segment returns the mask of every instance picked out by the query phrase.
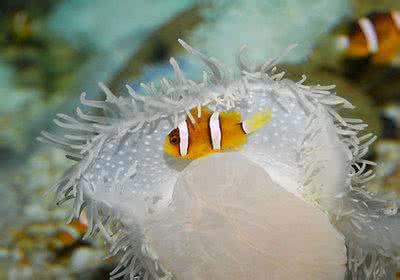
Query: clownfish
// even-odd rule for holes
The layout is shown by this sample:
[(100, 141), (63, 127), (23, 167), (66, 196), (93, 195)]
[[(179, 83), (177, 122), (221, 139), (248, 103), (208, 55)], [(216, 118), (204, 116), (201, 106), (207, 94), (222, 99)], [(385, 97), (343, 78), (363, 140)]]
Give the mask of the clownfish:
[(54, 249), (60, 249), (72, 246), (76, 243), (79, 243), (87, 230), (87, 221), (83, 222), (81, 218), (78, 220), (76, 219), (70, 222), (69, 224), (61, 226), (57, 231), (55, 235), (51, 241), (50, 247)]
[(206, 108), (202, 108), (198, 110), (194, 109), (191, 112), (191, 117), (198, 115), (197, 118), (188, 118), (177, 126), (178, 127), (171, 131), (166, 138), (164, 144), (164, 149), (165, 153), (173, 157), (189, 159), (196, 159), (211, 154), (228, 150), (238, 149), (247, 142), (247, 135), (252, 133), (264, 126), (272, 117), (271, 111), (264, 111), (254, 114), (249, 120), (242, 121), (240, 112), (212, 112)]
[(342, 50), (347, 58), (371, 58), (372, 63), (379, 64), (398, 64), (400, 51), (400, 11), (390, 11), (392, 12), (377, 13), (358, 19), (353, 25), (349, 33), (345, 35), (340, 35), (337, 39), (337, 45), (340, 50)]

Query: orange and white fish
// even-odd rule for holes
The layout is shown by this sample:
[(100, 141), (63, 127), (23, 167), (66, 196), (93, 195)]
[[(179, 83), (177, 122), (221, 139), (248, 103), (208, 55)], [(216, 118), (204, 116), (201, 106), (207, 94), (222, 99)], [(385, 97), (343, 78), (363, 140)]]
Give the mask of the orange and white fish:
[(356, 22), (353, 23), (353, 27), (347, 35), (338, 36), (337, 43), (338, 48), (344, 51), (344, 55), (349, 58), (371, 58), (372, 63), (379, 64), (397, 64), (400, 62), (399, 58), (400, 50), (400, 11), (393, 11), (389, 12), (372, 14), (361, 18)]
[[(57, 219), (27, 224), (19, 228), (10, 230), (7, 234), (10, 238), (3, 248), (0, 247), (0, 263), (3, 259), (10, 263), (9, 270), (9, 275), (12, 275), (11, 279), (44, 279), (36, 275), (42, 273), (46, 273), (46, 275), (52, 275), (52, 270), (60, 272), (60, 268), (67, 268), (66, 264), (70, 262), (73, 255), (81, 249), (86, 248), (94, 249), (92, 244), (81, 240), (86, 232), (88, 226), (86, 212), (84, 211), (79, 218), (66, 225), (61, 221)], [(45, 279), (55, 279), (53, 277), (45, 277)], [(37, 260), (38, 255), (40, 259), (39, 264)]]
[(80, 242), (87, 230), (87, 222), (85, 222), (81, 219), (75, 219), (68, 224), (60, 226), (51, 240), (50, 247), (54, 249), (59, 249), (68, 247), (73, 245), (76, 243)]
[(249, 120), (242, 121), (240, 112), (212, 112), (206, 108), (201, 108), (200, 110), (194, 109), (191, 112), (192, 116), (197, 116), (197, 118), (188, 119), (179, 124), (177, 128), (171, 131), (164, 141), (164, 149), (165, 153), (173, 157), (189, 159), (196, 159), (211, 154), (228, 150), (238, 149), (247, 142), (247, 135), (254, 132), (262, 127), (271, 120), (272, 116), (271, 111), (264, 111), (254, 114)]

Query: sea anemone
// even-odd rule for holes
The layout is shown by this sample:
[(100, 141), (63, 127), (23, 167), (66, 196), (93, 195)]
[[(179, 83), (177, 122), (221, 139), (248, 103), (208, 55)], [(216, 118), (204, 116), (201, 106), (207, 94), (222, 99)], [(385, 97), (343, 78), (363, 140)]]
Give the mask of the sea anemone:
[[(343, 234), (347, 249), (347, 274), (354, 279), (384, 279), (392, 275), (400, 241), (396, 202), (386, 200), (368, 190), (366, 183), (374, 177), (371, 161), (364, 159), (376, 137), (369, 133), (361, 135), (367, 126), (359, 119), (343, 117), (337, 112), (342, 109), (353, 109), (352, 105), (334, 92), (335, 86), (305, 85), (306, 76), (297, 82), (284, 78), (285, 72), (277, 71), (278, 58), (257, 66), (250, 66), (243, 62), (241, 49), (237, 58), (239, 72), (225, 66), (213, 57), (208, 57), (179, 40), (185, 49), (203, 62), (208, 68), (200, 82), (187, 79), (174, 59), (169, 60), (177, 77), (173, 80), (161, 79), (159, 84), (142, 84), (143, 92), (139, 93), (127, 86), (130, 96), (115, 96), (105, 85), (99, 84), (105, 94), (105, 101), (87, 100), (84, 92), (81, 96), (81, 103), (94, 110), (90, 113), (77, 109), (77, 117), (58, 114), (55, 123), (69, 132), (61, 137), (43, 131), (39, 139), (64, 150), (68, 158), (76, 162), (54, 186), (58, 203), (73, 200), (72, 218), (78, 218), (85, 208), (88, 214), (89, 228), (86, 237), (93, 236), (100, 232), (111, 244), (111, 255), (121, 254), (120, 263), (112, 273), (112, 278), (149, 279), (212, 279), (232, 279), (232, 275), (228, 275), (230, 269), (246, 274), (260, 266), (246, 267), (248, 260), (241, 262), (240, 256), (229, 258), (229, 250), (223, 246), (212, 248), (218, 238), (209, 242), (210, 231), (217, 231), (227, 238), (225, 245), (243, 249), (242, 253), (256, 252), (267, 259), (273, 259), (268, 267), (277, 279), (286, 279), (278, 271), (288, 271), (302, 264), (318, 280), (321, 273), (317, 268), (320, 263), (328, 263), (327, 270), (345, 265), (340, 261), (344, 248), (337, 230)], [(244, 118), (255, 112), (267, 109), (272, 111), (272, 122), (252, 135), (242, 149), (192, 161), (171, 158), (164, 154), (163, 143), (165, 136), (187, 117), (193, 119), (190, 109), (203, 107), (221, 111), (240, 111)], [(264, 246), (261, 236), (276, 236), (275, 241), (293, 239), (304, 245), (302, 249), (298, 249), (295, 242), (290, 242), (294, 254), (277, 254), (272, 247)], [(310, 236), (329, 235), (328, 239), (313, 240), (300, 231), (298, 237), (290, 226), (300, 222), (302, 226), (313, 232)], [(265, 274), (255, 272), (254, 277), (246, 278), (236, 274), (236, 279), (265, 279)], [(315, 256), (299, 261), (308, 247)], [(328, 262), (318, 250), (332, 252)], [(255, 263), (264, 262), (253, 255), (244, 255)], [(280, 270), (276, 268), (281, 261), (286, 261), (289, 267)], [(197, 234), (206, 229), (207, 239), (185, 233)], [(330, 279), (339, 279), (345, 274), (338, 271)], [(315, 222), (313, 227), (306, 219), (301, 219), (303, 214)], [(324, 247), (330, 240), (335, 244), (333, 249)], [(311, 214), (310, 206), (324, 214)], [(280, 207), (265, 194), (276, 197)], [(275, 260), (274, 255), (282, 256), (283, 260)], [(277, 237), (275, 232), (283, 232), (287, 233)], [(171, 262), (176, 256), (178, 263)], [(221, 268), (210, 267), (213, 263)], [(268, 205), (276, 205), (272, 210)]]

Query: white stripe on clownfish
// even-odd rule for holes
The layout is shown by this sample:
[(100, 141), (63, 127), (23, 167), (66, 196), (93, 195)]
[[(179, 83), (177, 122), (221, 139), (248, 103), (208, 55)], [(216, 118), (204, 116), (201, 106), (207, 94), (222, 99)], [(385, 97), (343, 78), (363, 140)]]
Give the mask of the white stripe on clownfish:
[(249, 129), (247, 127), (246, 122), (242, 122), (241, 125), (242, 129), (245, 134), (249, 134)]
[(366, 38), (368, 49), (371, 53), (376, 53), (378, 50), (378, 42), (377, 35), (375, 29), (371, 20), (365, 17), (364, 17), (360, 19), (359, 18), (358, 23), (363, 33)]
[(186, 156), (188, 152), (189, 138), (189, 133), (187, 123), (188, 122), (184, 121), (180, 123), (178, 127), (179, 133), (180, 142), (179, 143), (179, 147), (180, 155), (182, 156)]
[(214, 150), (220, 150), (221, 148), (221, 129), (220, 125), (219, 112), (214, 112), (211, 116), (209, 122), (210, 134), (211, 136), (212, 146)]
[(400, 30), (400, 12), (398, 11), (392, 11), (391, 14), (391, 16), (398, 30)]
[(66, 225), (62, 225), (60, 228), (63, 232), (69, 234), (72, 238), (77, 240), (80, 239), (81, 235), (79, 231), (75, 228), (68, 224)]

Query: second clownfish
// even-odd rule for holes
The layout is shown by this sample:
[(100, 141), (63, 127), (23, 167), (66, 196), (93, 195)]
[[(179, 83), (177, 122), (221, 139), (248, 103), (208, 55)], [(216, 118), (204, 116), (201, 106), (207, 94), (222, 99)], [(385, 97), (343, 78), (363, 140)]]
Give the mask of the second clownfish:
[(191, 112), (192, 116), (198, 116), (186, 120), (179, 124), (178, 127), (171, 131), (164, 141), (164, 150), (168, 155), (179, 158), (192, 159), (196, 159), (211, 154), (228, 150), (238, 149), (247, 142), (247, 135), (252, 133), (264, 126), (271, 120), (272, 116), (271, 111), (264, 111), (254, 114), (249, 120), (242, 121), (240, 112), (212, 112), (204, 107), (200, 110), (194, 109)]
[(400, 60), (400, 11), (391, 11), (372, 14), (361, 18), (354, 22), (350, 31), (347, 35), (342, 35), (337, 38), (337, 41), (339, 49), (343, 50), (345, 55), (349, 58), (364, 58), (371, 57), (372, 62), (376, 64), (391, 64), (398, 65)]

